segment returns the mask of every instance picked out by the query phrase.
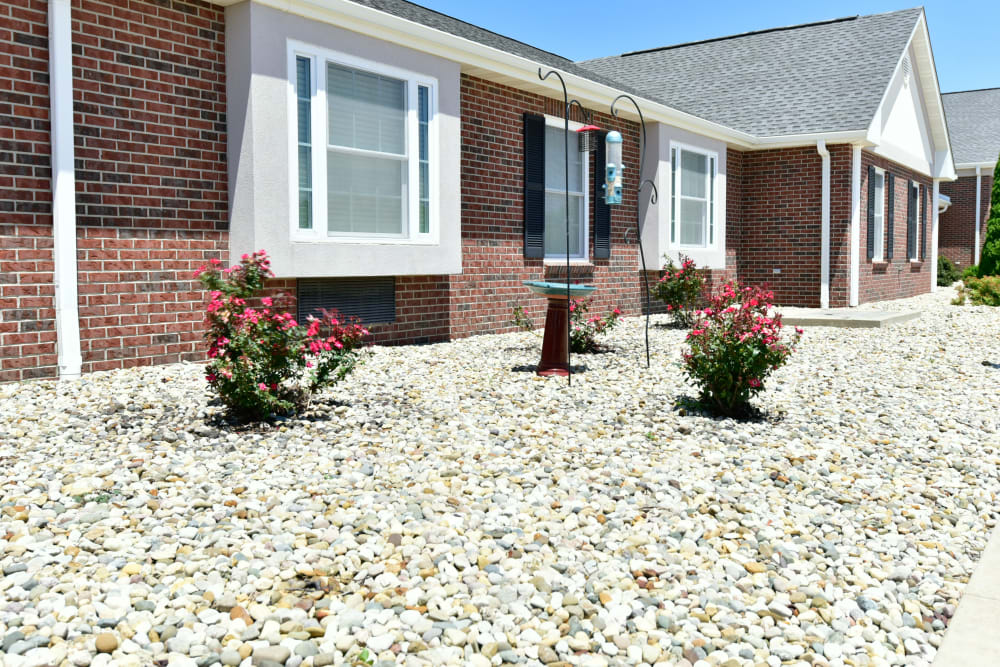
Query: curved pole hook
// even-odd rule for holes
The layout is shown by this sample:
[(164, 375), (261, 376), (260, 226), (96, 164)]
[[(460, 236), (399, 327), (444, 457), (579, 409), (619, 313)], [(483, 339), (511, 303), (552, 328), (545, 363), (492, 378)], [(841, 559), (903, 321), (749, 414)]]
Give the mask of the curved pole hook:
[(641, 237), (641, 226), (639, 206), (639, 196), (644, 186), (648, 185), (651, 191), (650, 202), (656, 204), (658, 197), (658, 192), (655, 184), (652, 179), (641, 180), (643, 175), (647, 140), (646, 133), (646, 126), (641, 109), (635, 99), (629, 95), (622, 93), (613, 100), (610, 108), (612, 116), (618, 118), (619, 112), (616, 106), (620, 100), (625, 99), (632, 103), (639, 117), (641, 131), (639, 149), (640, 162), (638, 176), (640, 181), (637, 187), (636, 219), (637, 242), (639, 247), (642, 270), (642, 274), (645, 290), (646, 311), (645, 316), (645, 340), (647, 369), (650, 365), (649, 327), (651, 304), (651, 298), (648, 274)]

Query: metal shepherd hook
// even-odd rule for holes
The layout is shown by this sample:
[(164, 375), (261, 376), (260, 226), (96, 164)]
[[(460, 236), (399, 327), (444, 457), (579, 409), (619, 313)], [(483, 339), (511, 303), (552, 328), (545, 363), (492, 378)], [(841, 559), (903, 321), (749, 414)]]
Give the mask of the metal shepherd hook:
[[(653, 179), (640, 180), (637, 190), (636, 215), (636, 223), (637, 241), (639, 248), (645, 292), (646, 307), (645, 312), (645, 337), (646, 359), (647, 369), (650, 365), (649, 328), (651, 301), (648, 275), (641, 238), (641, 227), (639, 201), (639, 196), (644, 186), (648, 185), (651, 190), (650, 203), (656, 205), (658, 197), (658, 192)], [(627, 94), (620, 94), (612, 103), (610, 108), (612, 116), (618, 117), (619, 113), (615, 106), (621, 99), (627, 99), (635, 108), (639, 117), (641, 128), (639, 151), (640, 156), (639, 173), (639, 178), (642, 179), (644, 167), (646, 140), (646, 127), (643, 115), (639, 106), (635, 100)]]
[(572, 105), (576, 104), (580, 110), (586, 122), (590, 123), (591, 115), (577, 99), (570, 100), (564, 80), (560, 73), (554, 69), (543, 75), (541, 66), (538, 70), (539, 79), (543, 81), (552, 75), (556, 76), (562, 87), (564, 102), (564, 161), (565, 183), (565, 218), (566, 280), (567, 354), (567, 374), (568, 386), (572, 385), (571, 352), (572, 329), (570, 288), (571, 278), (570, 244), (569, 221), (570, 201), (568, 183), (568, 156), (569, 116)]

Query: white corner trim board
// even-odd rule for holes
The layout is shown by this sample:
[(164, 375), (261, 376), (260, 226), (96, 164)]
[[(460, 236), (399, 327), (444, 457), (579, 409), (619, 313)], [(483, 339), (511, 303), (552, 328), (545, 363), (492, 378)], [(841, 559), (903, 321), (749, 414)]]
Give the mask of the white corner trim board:
[(858, 305), (859, 301), (860, 266), (860, 236), (861, 214), (861, 168), (862, 146), (853, 144), (852, 163), (851, 196), (852, 204), (850, 234), (850, 280), (849, 305), (853, 307)]
[(817, 150), (822, 159), (821, 212), (821, 280), (820, 307), (824, 309), (829, 308), (830, 280), (830, 173), (831, 162), (829, 151), (824, 140), (820, 138), (817, 142)]
[(53, 243), (54, 275), (53, 280), (59, 378), (70, 378), (80, 376), (82, 364), (79, 322), (75, 198), (71, 7), (70, 0), (49, 0), (49, 63), (50, 89)]

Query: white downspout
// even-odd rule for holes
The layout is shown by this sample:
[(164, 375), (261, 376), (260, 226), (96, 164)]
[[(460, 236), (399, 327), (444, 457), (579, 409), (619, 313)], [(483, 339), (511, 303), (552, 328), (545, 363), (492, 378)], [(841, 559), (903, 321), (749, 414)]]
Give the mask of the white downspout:
[(852, 200), (850, 238), (850, 286), (849, 305), (853, 307), (859, 305), (860, 261), (861, 188), (861, 167), (862, 147), (858, 145), (853, 145), (852, 162), (851, 199)]
[(830, 153), (826, 146), (825, 140), (821, 139), (817, 141), (817, 149), (822, 159), (821, 214), (821, 274), (820, 307), (825, 309), (830, 307), (830, 178)]
[[(930, 261), (931, 259), (930, 276), (931, 281), (930, 290), (932, 293), (937, 291), (938, 241), (939, 217), (939, 211), (936, 205), (932, 207), (931, 252)], [(936, 202), (939, 196), (940, 179), (933, 179), (932, 201)]]
[(70, 0), (49, 0), (49, 78), (54, 279), (54, 298), (59, 378), (72, 378), (80, 375), (82, 364), (79, 324), (75, 196), (71, 8)]
[(978, 266), (980, 259), (980, 236), (981, 214), (981, 166), (976, 166), (976, 200), (975, 223), (973, 258), (973, 264)]

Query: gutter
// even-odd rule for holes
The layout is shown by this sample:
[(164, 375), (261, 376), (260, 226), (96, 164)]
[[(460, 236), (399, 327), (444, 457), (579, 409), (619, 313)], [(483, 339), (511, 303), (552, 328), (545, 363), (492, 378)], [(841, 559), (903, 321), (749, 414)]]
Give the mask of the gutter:
[(975, 225), (974, 239), (973, 258), (973, 264), (978, 266), (980, 259), (980, 238), (981, 214), (981, 196), (982, 168), (976, 165), (976, 202)]
[(830, 153), (826, 146), (825, 140), (821, 139), (817, 141), (817, 150), (822, 159), (821, 212), (821, 274), (820, 297), (820, 308), (827, 309), (830, 305), (830, 176), (831, 162)]
[(79, 321), (75, 199), (71, 5), (69, 0), (49, 0), (49, 74), (52, 196), (54, 283), (54, 297), (58, 372), (60, 379), (78, 377), (81, 373), (82, 362)]

